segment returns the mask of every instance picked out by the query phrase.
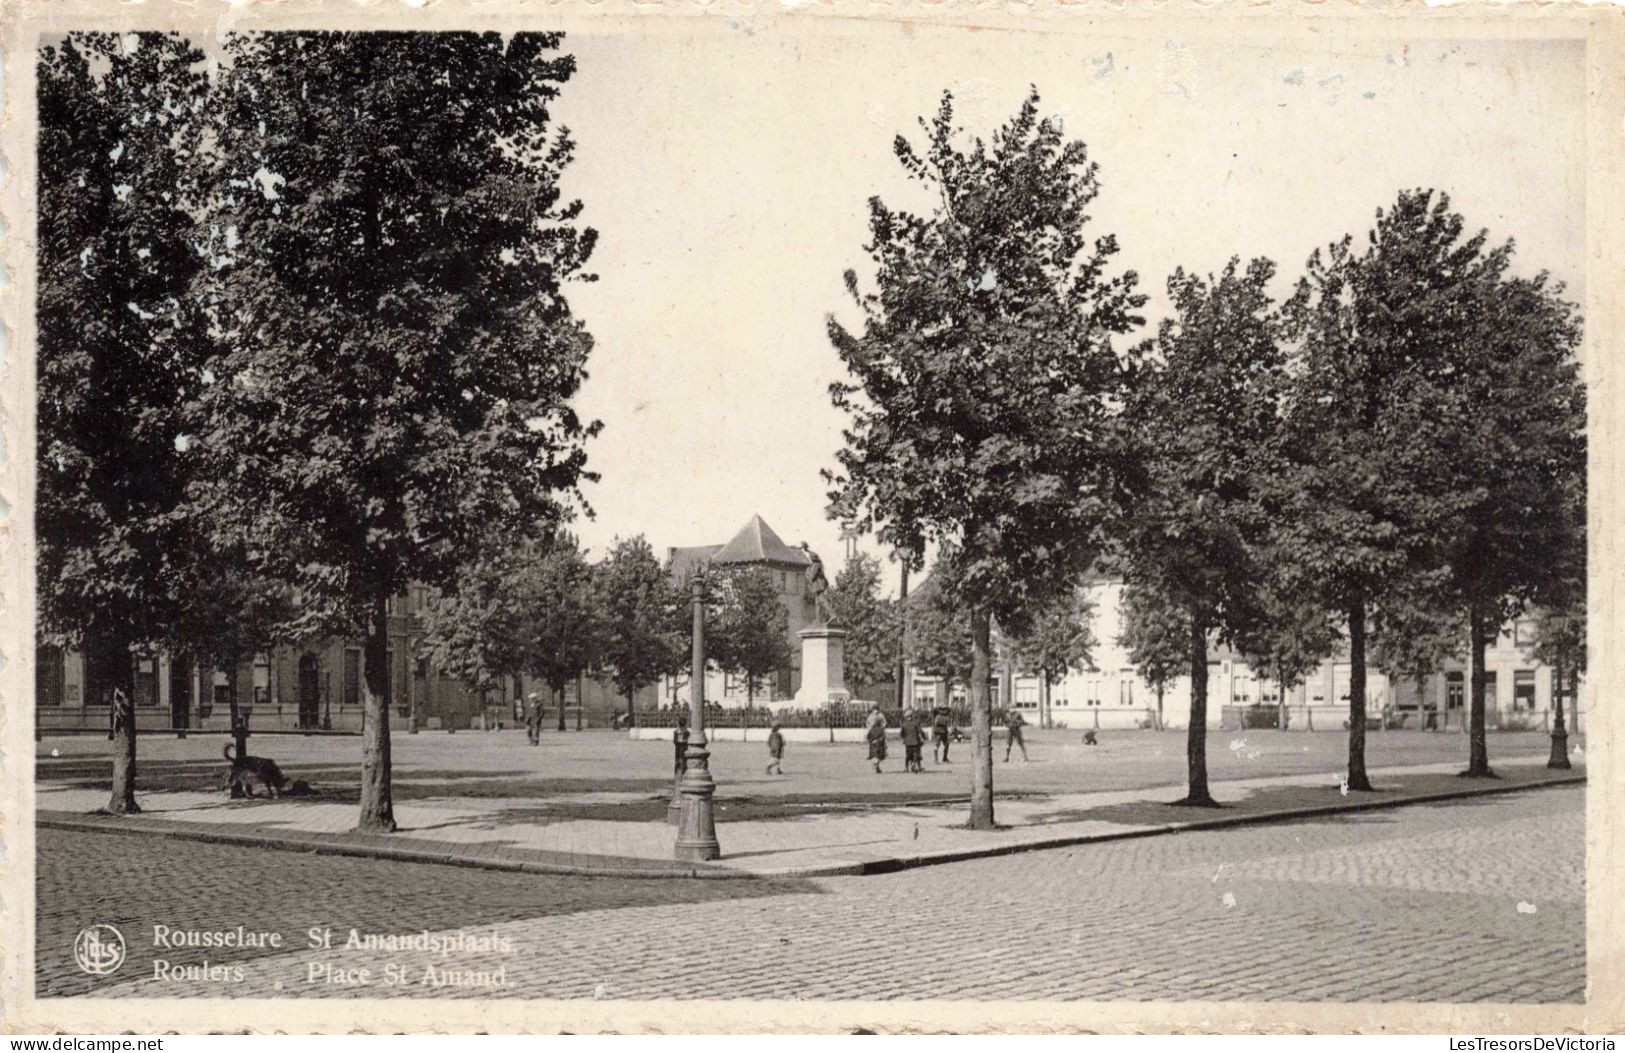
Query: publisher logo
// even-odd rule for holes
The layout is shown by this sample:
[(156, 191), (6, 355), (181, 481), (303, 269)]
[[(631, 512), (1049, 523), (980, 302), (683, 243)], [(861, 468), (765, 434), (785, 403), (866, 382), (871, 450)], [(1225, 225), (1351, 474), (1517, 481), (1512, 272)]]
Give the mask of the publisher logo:
[(74, 943), (74, 957), (79, 968), (87, 974), (102, 976), (111, 974), (122, 965), (126, 957), (126, 945), (121, 933), (115, 927), (105, 924), (94, 924), (80, 931)]

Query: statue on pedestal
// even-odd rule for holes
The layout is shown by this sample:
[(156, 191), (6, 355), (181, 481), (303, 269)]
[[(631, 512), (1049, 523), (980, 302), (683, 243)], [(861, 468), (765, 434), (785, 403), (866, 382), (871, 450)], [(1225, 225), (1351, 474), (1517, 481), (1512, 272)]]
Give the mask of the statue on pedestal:
[(813, 603), (815, 610), (813, 625), (829, 625), (832, 613), (827, 594), (830, 586), (821, 560), (805, 541), (799, 545), (810, 561), (804, 575), (806, 597)]

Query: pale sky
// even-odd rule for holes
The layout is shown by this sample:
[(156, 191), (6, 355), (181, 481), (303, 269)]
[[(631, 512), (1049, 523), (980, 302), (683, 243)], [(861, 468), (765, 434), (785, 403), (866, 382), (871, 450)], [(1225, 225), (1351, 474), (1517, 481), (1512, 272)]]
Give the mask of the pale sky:
[(826, 521), (820, 468), (834, 468), (843, 418), (830, 405), (826, 387), (843, 372), (824, 330), (830, 311), (850, 315), (841, 275), (850, 266), (865, 276), (866, 198), (875, 193), (897, 202), (903, 182), (890, 147), (899, 131), (918, 141), (917, 116), (932, 113), (944, 87), (957, 92), (962, 125), (983, 135), (1015, 111), (1030, 83), (1102, 167), (1094, 231), (1118, 235), (1122, 262), (1154, 296), (1140, 340), (1160, 317), (1162, 283), (1174, 266), (1214, 271), (1232, 254), (1270, 256), (1290, 281), (1311, 250), (1350, 232), (1360, 238), (1401, 186), (1445, 189), (1472, 226), (1517, 239), (1519, 271), (1551, 270), (1581, 298), (1584, 255), (1584, 66), (1580, 43), (1351, 38), (1330, 25), (1312, 45), (1284, 48), (1257, 38), (1169, 37), (1167, 25), (1063, 35), (820, 20), (816, 28), (784, 17), (753, 24), (709, 17), (648, 27), (641, 35), (570, 34), (565, 43), (580, 65), (556, 111), (578, 138), (578, 158), (567, 181), (601, 238), (592, 264), (601, 282), (577, 288), (572, 299), (597, 340), (579, 407), (606, 425), (589, 456), (604, 480), (586, 491), (598, 518), (577, 524), (584, 543), (600, 552), (614, 537), (645, 533), (655, 547), (724, 542), (756, 512), (792, 544), (806, 539), (834, 566), (842, 558), (837, 525)]

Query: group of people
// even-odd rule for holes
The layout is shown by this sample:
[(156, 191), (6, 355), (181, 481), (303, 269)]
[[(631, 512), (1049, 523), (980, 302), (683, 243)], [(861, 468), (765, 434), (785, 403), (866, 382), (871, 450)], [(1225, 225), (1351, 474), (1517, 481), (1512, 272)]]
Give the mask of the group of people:
[[(937, 706), (927, 714), (913, 707), (903, 710), (898, 736), (905, 747), (905, 770), (911, 773), (923, 772), (923, 747), (928, 727), (933, 748), (933, 761), (938, 764), (951, 763), (949, 755), (951, 742), (963, 741), (965, 737), (954, 720), (952, 710), (946, 706)], [(886, 739), (887, 721), (879, 706), (874, 705), (865, 721), (865, 738), (868, 745), (868, 759), (877, 774), (882, 772), (881, 764), (887, 757)], [(1028, 759), (1022, 731), (1026, 721), (1018, 711), (1011, 709), (1004, 715), (1007, 734), (1006, 763), (1010, 760), (1013, 749), (1019, 748), (1024, 762)]]
[[(934, 764), (951, 763), (949, 755), (951, 743), (964, 741), (965, 736), (955, 722), (952, 710), (946, 706), (937, 706), (928, 713), (911, 707), (903, 711), (898, 735), (905, 748), (905, 770), (911, 773), (923, 772), (923, 748), (928, 730), (932, 742)], [(864, 725), (868, 760), (877, 774), (882, 773), (881, 764), (888, 756), (887, 743), (888, 721), (878, 705), (872, 705)], [(1007, 734), (1005, 762), (1009, 762), (1014, 749), (1020, 749), (1023, 762), (1028, 760), (1022, 730), (1027, 723), (1019, 711), (1010, 708), (1004, 718)], [(766, 742), (770, 758), (765, 774), (784, 775), (782, 764), (786, 743), (780, 724), (775, 720), (770, 727)], [(675, 773), (679, 778), (686, 768), (686, 752), (690, 736), (687, 719), (681, 716), (673, 730)]]

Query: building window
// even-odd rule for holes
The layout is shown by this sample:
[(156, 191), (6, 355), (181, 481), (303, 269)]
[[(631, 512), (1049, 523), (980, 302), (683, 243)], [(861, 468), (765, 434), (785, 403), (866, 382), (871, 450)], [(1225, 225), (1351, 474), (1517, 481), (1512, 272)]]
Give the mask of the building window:
[(1134, 705), (1134, 683), (1135, 671), (1131, 669), (1121, 670), (1119, 685), (1119, 702), (1120, 706), (1128, 707)]
[(1492, 671), (1486, 671), (1484, 679), (1484, 704), (1487, 709), (1495, 709), (1498, 704), (1498, 695), (1496, 673)]
[(1514, 709), (1531, 710), (1536, 707), (1536, 695), (1535, 674), (1534, 670), (1515, 670), (1514, 675)]
[(1518, 646), (1533, 646), (1537, 641), (1537, 623), (1532, 619), (1519, 619), (1514, 622), (1513, 629), (1514, 643)]
[(1465, 697), (1465, 678), (1462, 672), (1451, 672), (1446, 674), (1446, 710), (1455, 710), (1463, 708)]
[(135, 680), (135, 703), (141, 706), (154, 706), (158, 703), (157, 662), (152, 656), (138, 658)]
[(64, 684), (63, 651), (59, 648), (50, 646), (36, 648), (36, 705), (42, 707), (59, 707), (63, 704)]
[(360, 665), (361, 655), (359, 649), (347, 648), (344, 653), (343, 666), (343, 681), (341, 703), (345, 705), (355, 705), (360, 703)]
[(936, 691), (934, 684), (922, 684), (915, 682), (913, 697), (915, 706), (935, 707)]
[(255, 656), (252, 671), (252, 692), (254, 704), (269, 703), (277, 701), (271, 697), (270, 682), (270, 659), (268, 654), (261, 653)]
[(1351, 664), (1346, 662), (1334, 663), (1333, 670), (1333, 696), (1335, 701), (1348, 703), (1351, 690)]
[(1017, 709), (1037, 708), (1039, 704), (1039, 685), (1037, 681), (1027, 680), (1017, 682), (1015, 689), (1015, 704)]

